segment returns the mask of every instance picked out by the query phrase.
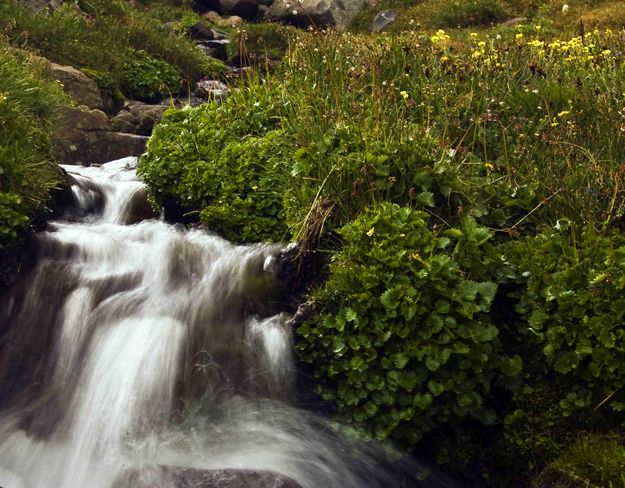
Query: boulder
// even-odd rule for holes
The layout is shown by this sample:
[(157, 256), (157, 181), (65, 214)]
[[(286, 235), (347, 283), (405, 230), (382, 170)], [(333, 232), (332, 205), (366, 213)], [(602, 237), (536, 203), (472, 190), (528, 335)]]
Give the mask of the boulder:
[(86, 107), (66, 107), (60, 117), (53, 139), (53, 145), (56, 158), (62, 163), (71, 164), (99, 164), (128, 156), (138, 156), (144, 152), (147, 138), (143, 136), (116, 132), (104, 113), (99, 110), (90, 110)]
[(76, 130), (69, 133), (57, 135), (53, 142), (56, 159), (65, 164), (81, 164), (86, 165), (103, 163), (129, 156), (138, 156), (144, 153), (148, 137), (139, 135), (106, 131), (92, 132)]
[(138, 119), (132, 113), (127, 110), (120, 110), (111, 120), (111, 125), (116, 131), (128, 133), (134, 133), (136, 129), (138, 123)]
[(306, 0), (291, 2), (288, 0), (275, 0), (264, 17), (268, 20), (278, 20), (286, 23), (295, 24), (301, 26), (307, 26), (313, 24), (317, 27), (331, 27), (346, 28), (367, 3), (367, 0)]
[(218, 27), (224, 28), (229, 28), (242, 29), (245, 24), (244, 20), (239, 16), (234, 15), (230, 16), (226, 16), (222, 17), (216, 11), (210, 11), (204, 14), (204, 18), (213, 24)]
[(104, 103), (100, 91), (96, 83), (82, 72), (73, 67), (50, 63), (50, 70), (52, 77), (56, 79), (62, 83), (64, 91), (75, 101), (80, 105), (85, 105), (91, 108), (104, 110)]
[(74, 130), (91, 131), (111, 131), (113, 129), (106, 115), (103, 111), (96, 109), (91, 109), (84, 107), (64, 107), (58, 121), (57, 130), (65, 132)]
[(154, 126), (159, 122), (165, 111), (170, 107), (169, 105), (155, 104), (148, 104), (136, 101), (130, 101), (125, 106), (125, 111), (129, 112), (136, 120), (134, 133), (141, 135), (150, 135)]
[(278, 473), (266, 471), (239, 470), (233, 469), (205, 470), (167, 466), (147, 466), (143, 468), (128, 470), (115, 481), (112, 488), (151, 488), (156, 487), (179, 488), (302, 488), (299, 484), (289, 478)]

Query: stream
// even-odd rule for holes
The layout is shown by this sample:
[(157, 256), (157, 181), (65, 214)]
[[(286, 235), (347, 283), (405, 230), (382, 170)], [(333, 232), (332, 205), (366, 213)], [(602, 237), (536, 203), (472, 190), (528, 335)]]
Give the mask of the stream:
[(295, 405), (296, 372), (289, 318), (276, 304), (277, 284), (272, 270), (282, 246), (263, 244), (236, 246), (203, 230), (189, 230), (148, 216), (144, 187), (135, 174), (136, 158), (127, 158), (96, 167), (65, 166), (73, 178), (76, 207), (37, 236), (37, 262), (0, 301), (0, 488), (283, 487), (391, 488), (397, 486), (450, 487), (453, 483), (412, 461), (385, 462), (381, 447), (350, 441), (336, 424)]

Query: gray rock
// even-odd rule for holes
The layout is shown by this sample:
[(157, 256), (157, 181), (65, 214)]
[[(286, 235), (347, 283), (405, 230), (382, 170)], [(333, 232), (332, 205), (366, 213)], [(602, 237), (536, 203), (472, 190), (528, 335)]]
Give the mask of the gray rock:
[(52, 77), (58, 80), (62, 83), (64, 91), (74, 100), (80, 105), (85, 105), (91, 108), (104, 110), (104, 103), (100, 91), (96, 83), (82, 72), (73, 67), (50, 63), (50, 70)]
[(213, 11), (209, 11), (204, 14), (204, 18), (213, 24), (218, 27), (227, 28), (232, 28), (239, 29), (243, 28), (245, 23), (241, 17), (237, 16), (229, 16), (221, 17), (218, 13)]
[(527, 21), (527, 18), (523, 17), (515, 17), (517, 18), (513, 18), (501, 23), (501, 25), (506, 26), (512, 27), (523, 23)]
[(277, 473), (265, 471), (237, 470), (233, 469), (213, 470), (204, 470), (166, 466), (147, 466), (141, 469), (128, 470), (114, 482), (113, 488), (152, 488), (156, 487), (171, 488), (302, 488), (299, 484), (287, 477)]
[(367, 3), (367, 0), (302, 0), (301, 3), (288, 0), (275, 0), (267, 12), (265, 18), (268, 20), (277, 20), (302, 26), (306, 26), (312, 23), (318, 27), (331, 27), (346, 28)]
[(99, 164), (129, 156), (140, 156), (145, 150), (148, 137), (131, 134), (112, 132), (102, 132), (98, 133), (90, 132), (83, 133), (77, 131), (54, 140), (55, 155), (58, 160), (66, 164)]
[(392, 10), (384, 10), (377, 13), (373, 20), (372, 29), (374, 32), (378, 32), (385, 28), (396, 20), (396, 13)]
[(165, 112), (169, 107), (169, 105), (155, 104), (154, 105), (136, 101), (129, 101), (124, 108), (136, 119), (135, 126), (136, 128), (134, 132), (140, 135), (150, 135), (154, 126), (159, 122)]
[(216, 100), (221, 103), (229, 94), (230, 90), (225, 84), (217, 80), (202, 80), (197, 83), (197, 87), (194, 93), (195, 96), (203, 100)]
[(106, 115), (103, 111), (96, 109), (91, 109), (84, 107), (64, 107), (60, 115), (57, 126), (57, 131), (64, 132), (75, 130), (88, 131), (110, 131), (113, 129)]
[(122, 110), (113, 117), (112, 116), (111, 122), (113, 129), (119, 132), (131, 133), (135, 133), (138, 123), (137, 117), (130, 112), (126, 110)]
[(52, 10), (59, 8), (63, 1), (64, 0), (18, 0), (18, 4), (19, 3), (28, 7), (35, 11), (39, 11), (48, 8)]
[(213, 57), (222, 61), (228, 61), (227, 45), (229, 44), (229, 39), (216, 39), (211, 41), (199, 41), (197, 45), (202, 51), (210, 57)]

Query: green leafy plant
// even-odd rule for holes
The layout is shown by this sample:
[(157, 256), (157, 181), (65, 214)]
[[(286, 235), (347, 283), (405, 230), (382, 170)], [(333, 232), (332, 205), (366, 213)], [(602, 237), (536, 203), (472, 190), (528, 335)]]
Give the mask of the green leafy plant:
[(617, 236), (601, 237), (590, 229), (579, 235), (569, 221), (563, 219), (551, 230), (515, 244), (520, 274), (527, 277), (527, 287), (521, 296), (517, 309), (527, 321), (523, 331), (529, 341), (538, 344), (546, 364), (563, 384), (570, 385), (569, 391), (559, 403), (563, 414), (569, 415), (579, 409), (603, 406), (618, 411), (625, 410), (625, 377), (623, 359), (625, 348), (625, 332), (621, 327), (625, 313), (625, 300), (622, 293), (625, 288), (625, 241)]
[(334, 257), (330, 267), (330, 277), (315, 297), (316, 314), (297, 329), (300, 358), (314, 366), (320, 395), (335, 403), (342, 417), (371, 429), (380, 440), (389, 437), (415, 442), (425, 433), (443, 424), (456, 423), (470, 415), (488, 424), (496, 421), (496, 414), (486, 403), (493, 382), (499, 377), (515, 377), (521, 370), (521, 358), (502, 354), (497, 328), (489, 319), (488, 314), (498, 286), (494, 282), (473, 280), (468, 269), (457, 258), (465, 248), (475, 259), (492, 235), (469, 217), (464, 218), (460, 227), (441, 231), (433, 231), (426, 213), (388, 203), (383, 203), (378, 207), (370, 209), (340, 230), (344, 246)]
[(139, 171), (149, 186), (156, 205), (173, 204), (184, 211), (198, 208), (200, 220), (212, 230), (235, 242), (249, 242), (261, 240), (283, 240), (287, 231), (282, 216), (282, 193), (273, 169), (274, 161), (288, 158), (285, 140), (272, 115), (274, 104), (270, 92), (259, 98), (260, 93), (253, 94), (239, 90), (219, 106), (215, 103), (176, 111), (168, 111), (149, 142), (147, 153), (141, 158)]
[(434, 16), (433, 21), (435, 25), (442, 27), (456, 27), (479, 26), (490, 25), (507, 19), (510, 15), (501, 2), (496, 0), (469, 0), (467, 1), (448, 1), (439, 6), (440, 10)]
[(130, 98), (146, 101), (155, 101), (167, 96), (174, 96), (180, 91), (181, 75), (177, 68), (163, 60), (149, 56), (146, 52), (130, 49), (121, 65), (120, 74), (121, 90)]

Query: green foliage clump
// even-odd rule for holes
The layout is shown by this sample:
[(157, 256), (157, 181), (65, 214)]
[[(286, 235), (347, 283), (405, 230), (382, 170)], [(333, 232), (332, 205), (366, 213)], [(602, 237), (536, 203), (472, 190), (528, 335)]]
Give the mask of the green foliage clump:
[(156, 205), (174, 204), (183, 210), (200, 209), (200, 219), (212, 230), (235, 242), (250, 242), (260, 240), (283, 240), (286, 230), (282, 217), (282, 196), (272, 172), (273, 161), (287, 158), (287, 146), (273, 116), (274, 106), (271, 95), (259, 98), (245, 91), (238, 91), (220, 106), (215, 103), (174, 111), (168, 111), (149, 142), (146, 154), (141, 158), (139, 172), (149, 186)]
[(458, 0), (445, 2), (440, 6), (440, 10), (434, 16), (433, 21), (434, 25), (441, 27), (457, 27), (480, 26), (486, 26), (508, 19), (510, 14), (499, 0), (479, 0), (457, 1)]
[(183, 9), (159, 4), (143, 7), (124, 0), (92, 0), (77, 3), (66, 2), (52, 12), (45, 11), (35, 12), (13, 0), (0, 2), (0, 27), (13, 45), (37, 50), (48, 59), (59, 63), (98, 71), (112, 77), (116, 86), (120, 86), (122, 78), (128, 83), (127, 56), (129, 47), (135, 51), (144, 52), (150, 58), (155, 58), (176, 67), (181, 77), (191, 85), (205, 75), (212, 75), (219, 70), (214, 62), (203, 53), (184, 35), (162, 25), (159, 16), (168, 15), (179, 19), (183, 14)]
[(506, 357), (501, 348), (498, 329), (488, 317), (497, 288), (494, 282), (474, 280), (470, 273), (470, 261), (479, 258), (492, 234), (469, 217), (463, 218), (460, 227), (439, 231), (433, 229), (427, 213), (383, 202), (379, 207), (370, 209), (340, 230), (344, 246), (333, 258), (330, 268), (330, 277), (316, 297), (317, 314), (298, 328), (298, 348), (304, 361), (314, 364), (322, 396), (335, 401), (343, 418), (372, 429), (380, 440), (389, 437), (416, 442), (425, 433), (444, 424), (455, 424), (469, 415), (489, 424), (495, 421), (496, 414), (486, 403), (492, 385), (497, 378), (512, 378), (519, 374), (522, 364), (519, 357)]
[(180, 91), (181, 75), (177, 68), (163, 60), (152, 57), (145, 52), (132, 49), (127, 53), (121, 66), (120, 73), (121, 90), (130, 98), (146, 101), (155, 101), (167, 96), (174, 96)]
[(625, 385), (625, 331), (622, 326), (625, 315), (625, 240), (618, 236), (599, 236), (590, 229), (578, 236), (568, 220), (560, 220), (552, 231), (543, 233), (515, 244), (519, 271), (527, 280), (516, 309), (526, 321), (526, 329), (521, 329), (527, 341), (539, 345), (544, 365), (555, 380), (566, 386), (567, 393), (559, 403), (563, 415), (569, 415), (578, 410), (605, 404), (605, 408), (621, 412), (625, 409), (625, 395), (621, 390)]
[(46, 65), (39, 59), (11, 49), (0, 42), (0, 248), (9, 243), (34, 215), (36, 211), (44, 207), (49, 197), (49, 191), (59, 183), (59, 173), (51, 163), (52, 155), (50, 138), (51, 126), (57, 107), (67, 100), (58, 84), (47, 81), (45, 77)]

